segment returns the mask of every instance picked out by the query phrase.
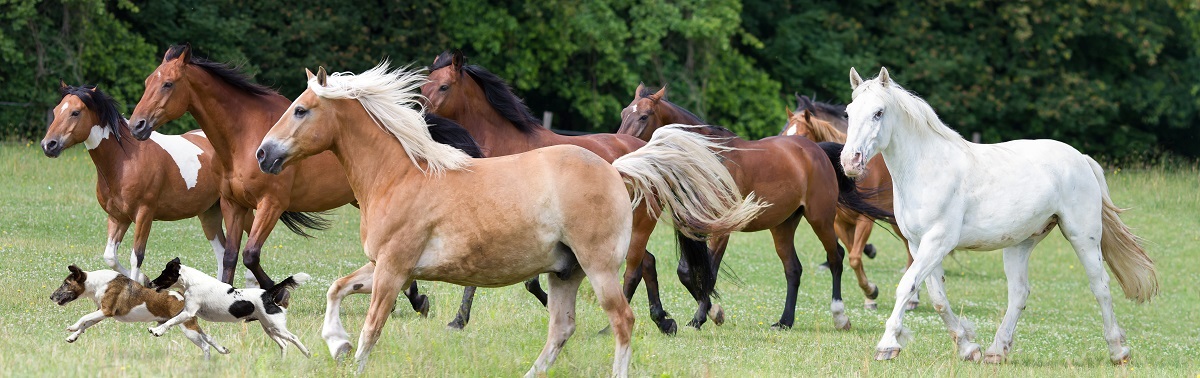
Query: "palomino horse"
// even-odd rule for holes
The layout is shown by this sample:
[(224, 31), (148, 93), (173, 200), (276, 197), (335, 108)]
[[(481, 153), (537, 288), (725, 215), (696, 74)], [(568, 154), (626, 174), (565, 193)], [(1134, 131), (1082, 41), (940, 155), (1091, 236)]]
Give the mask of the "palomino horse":
[[(133, 140), (113, 99), (93, 86), (76, 87), (60, 82), (61, 101), (53, 110), (55, 117), (41, 143), (45, 156), (56, 158), (66, 149), (79, 143), (86, 147), (97, 172), (96, 195), (101, 206), (108, 215), (107, 240), (103, 258), (109, 267), (140, 283), (147, 283), (147, 277), (140, 272), (152, 223), (156, 220), (174, 220), (199, 217), (206, 238), (213, 246), (219, 272), (224, 253), (218, 190), (219, 180), (213, 160), (213, 148), (203, 133), (194, 131), (180, 136), (152, 133), (147, 143)], [(117, 251), (131, 223), (136, 224), (129, 270), (122, 266), (117, 258)]]
[[(733, 175), (743, 195), (754, 193), (771, 206), (741, 231), (746, 232), (770, 230), (778, 256), (782, 262), (787, 283), (787, 293), (783, 313), (774, 328), (790, 328), (793, 324), (798, 288), (802, 267), (795, 251), (794, 236), (801, 218), (806, 219), (820, 241), (830, 264), (832, 279), (832, 295), (831, 310), (837, 329), (848, 329), (851, 325), (844, 311), (841, 295), (842, 254), (834, 227), (836, 208), (840, 204), (856, 211), (882, 219), (891, 219), (891, 214), (866, 203), (857, 190), (853, 180), (838, 175), (829, 156), (811, 140), (793, 136), (777, 136), (754, 141), (743, 140), (724, 128), (711, 126), (689, 129), (722, 140), (723, 144), (733, 150), (725, 154), (725, 165)], [(618, 132), (645, 136), (640, 130), (657, 129), (667, 123), (698, 125), (705, 124), (697, 116), (665, 99), (665, 88), (653, 93), (639, 84), (634, 101), (622, 111), (622, 124)], [(714, 269), (720, 265), (728, 243), (728, 235), (710, 240)], [(690, 325), (698, 327), (704, 323), (712, 304), (707, 298), (697, 298), (699, 307)], [(685, 274), (695, 270), (681, 261), (679, 271), (681, 279), (689, 289), (695, 287)], [(714, 321), (720, 324), (722, 315), (719, 309), (715, 312)], [(685, 250), (694, 244), (680, 244)]]
[[(875, 253), (874, 248), (867, 243), (874, 225), (874, 219), (868, 216), (843, 207), (839, 206), (836, 221), (836, 230), (839, 237), (849, 248), (849, 264), (855, 272), (858, 282), (866, 297), (864, 307), (868, 309), (877, 309), (876, 300), (879, 293), (878, 287), (869, 281), (862, 263), (862, 257), (864, 253), (873, 258)], [(814, 112), (811, 107), (793, 112), (785, 108), (789, 118), (780, 135), (798, 135), (819, 143), (831, 156), (839, 156), (842, 149), (840, 144), (845, 143), (845, 135), (829, 122), (814, 116)], [(859, 187), (872, 188), (878, 193), (867, 201), (873, 205), (889, 212), (893, 212), (892, 197), (892, 179), (881, 157), (869, 160), (866, 172), (856, 180)], [(915, 309), (918, 303), (914, 295), (914, 300), (905, 304), (910, 310)], [(907, 241), (893, 222), (895, 233), (907, 245)], [(909, 253), (906, 267), (911, 265), (913, 257)], [(841, 170), (840, 164), (834, 164), (836, 169)]]
[[(1073, 247), (1090, 281), (1090, 287), (1099, 304), (1111, 362), (1123, 365), (1131, 357), (1124, 333), (1115, 320), (1107, 275), (1102, 262), (1107, 262), (1128, 298), (1140, 303), (1149, 300), (1159, 291), (1154, 264), (1140, 246), (1140, 241), (1118, 217), (1120, 210), (1112, 203), (1101, 166), (1070, 146), (1054, 140), (1019, 140), (996, 144), (972, 144), (941, 122), (931, 106), (891, 80), (885, 68), (877, 78), (864, 82), (853, 67), (849, 73), (854, 98), (848, 109), (850, 128), (841, 161), (848, 175), (862, 174), (867, 161), (881, 154), (894, 178), (895, 207), (900, 229), (910, 238), (910, 248), (915, 260), (899, 282), (894, 307), (875, 356), (879, 361), (896, 358), (909, 334), (903, 326), (904, 304), (924, 279), (934, 307), (942, 317), (956, 345), (959, 358), (999, 364), (1005, 360), (1013, 342), (1015, 328), (1029, 294), (1028, 263), (1033, 248), (1057, 225)], [(953, 250), (992, 250), (1004, 248), (1004, 268), (1008, 281), (1008, 308), (985, 357), (974, 340), (974, 324), (954, 314), (944, 291), (942, 261)]]
[(630, 238), (633, 206), (629, 198), (655, 200), (651, 208), (672, 211), (676, 225), (692, 234), (723, 234), (740, 228), (761, 210), (758, 204), (740, 198), (733, 181), (710, 149), (723, 150), (708, 139), (676, 129), (665, 130), (644, 148), (611, 164), (578, 146), (554, 146), (510, 156), (476, 159), (432, 139), (421, 116), (421, 96), (413, 91), (427, 80), (422, 74), (401, 69), (388, 72), (386, 62), (361, 74), (309, 75), (308, 88), (266, 136), (258, 152), (261, 170), (273, 173), (321, 151), (333, 151), (345, 168), (362, 210), (362, 242), (370, 264), (333, 284), (323, 335), (335, 357), (350, 350), (332, 295), (366, 269), (373, 275), (371, 303), (361, 333), (356, 357), (361, 372), (401, 289), (415, 279), (431, 279), (472, 286), (495, 287), (520, 282), (540, 273), (550, 273), (550, 326), (546, 346), (527, 375), (544, 374), (574, 330), (574, 309), (577, 290), (584, 276), (588, 276), (601, 306), (607, 312), (616, 340), (613, 375), (627, 375), (633, 314), (619, 290), (619, 270)]
[[(595, 153), (610, 163), (644, 145), (644, 141), (627, 135), (617, 134), (593, 134), (581, 136), (563, 136), (541, 127), (525, 105), (504, 80), (478, 65), (466, 65), (464, 55), (458, 50), (440, 54), (430, 67), (429, 81), (421, 88), (432, 112), (456, 120), (473, 135), (489, 156), (502, 156), (525, 152), (547, 146), (566, 144), (579, 146)], [(631, 300), (643, 276), (645, 277), (651, 318), (662, 333), (674, 334), (677, 329), (676, 323), (664, 309), (660, 300), (654, 256), (645, 248), (657, 222), (643, 206), (634, 212), (633, 234), (627, 256), (623, 290), (627, 300)], [(457, 317), (448, 326), (461, 329), (469, 319), (474, 288), (468, 287)], [(536, 277), (525, 286), (545, 303), (545, 296)]]

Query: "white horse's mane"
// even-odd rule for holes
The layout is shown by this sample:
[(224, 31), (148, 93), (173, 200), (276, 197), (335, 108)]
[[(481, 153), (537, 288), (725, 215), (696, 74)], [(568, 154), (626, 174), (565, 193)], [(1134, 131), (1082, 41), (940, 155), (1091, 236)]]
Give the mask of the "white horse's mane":
[(852, 97), (856, 98), (864, 93), (868, 93), (884, 99), (888, 103), (897, 107), (910, 119), (911, 123), (917, 126), (924, 126), (926, 130), (948, 141), (964, 145), (968, 142), (958, 133), (944, 124), (930, 105), (917, 95), (905, 89), (892, 79), (885, 87), (877, 77), (863, 82), (853, 91)]
[(425, 109), (421, 101), (420, 86), (427, 82), (426, 76), (418, 71), (410, 71), (407, 66), (388, 71), (388, 61), (384, 60), (377, 66), (360, 74), (341, 72), (329, 75), (324, 86), (320, 85), (315, 77), (309, 79), (307, 87), (320, 97), (332, 99), (357, 99), (380, 128), (395, 137), (403, 147), (410, 160), (421, 170), (418, 160), (424, 160), (427, 164), (429, 172), (438, 175), (448, 170), (460, 170), (471, 164), (471, 157), (457, 148), (433, 141), (424, 118)]

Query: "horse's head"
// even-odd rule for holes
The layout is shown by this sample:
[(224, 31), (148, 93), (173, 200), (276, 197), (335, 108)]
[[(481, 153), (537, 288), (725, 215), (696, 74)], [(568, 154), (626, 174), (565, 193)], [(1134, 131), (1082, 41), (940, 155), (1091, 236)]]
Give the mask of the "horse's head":
[(322, 66), (316, 74), (306, 69), (309, 87), (298, 97), (265, 136), (256, 153), (260, 168), (264, 173), (278, 174), (287, 166), (304, 158), (329, 149), (332, 145), (340, 107), (332, 103), (338, 101), (355, 101), (344, 99), (330, 99), (319, 96), (313, 91), (312, 86), (327, 86), (328, 76)]
[(803, 109), (798, 109), (794, 112), (785, 106), (785, 111), (787, 115), (787, 121), (779, 135), (796, 135), (812, 139), (810, 130), (811, 120), (811, 112)]
[(57, 157), (67, 148), (85, 141), (94, 133), (101, 135), (109, 131), (111, 126), (99, 116), (98, 112), (94, 110), (96, 106), (96, 92), (94, 87), (71, 87), (60, 81), (60, 86), (59, 90), (63, 97), (53, 111), (54, 119), (49, 126), (46, 134), (41, 143), (44, 154), (49, 157)]
[(159, 67), (145, 79), (145, 89), (143, 95), (133, 111), (129, 124), (134, 137), (140, 140), (146, 140), (152, 132), (165, 123), (176, 119), (186, 113), (192, 101), (192, 93), (191, 84), (188, 79), (188, 68), (193, 58), (189, 44), (173, 46), (167, 51)]
[(459, 50), (446, 51), (438, 55), (429, 69), (428, 82), (421, 87), (422, 94), (426, 99), (426, 107), (429, 112), (445, 117), (454, 118), (465, 108), (466, 99), (465, 86), (469, 84), (470, 80), (464, 79), (465, 55)]
[(649, 140), (653, 130), (664, 126), (660, 118), (656, 116), (656, 107), (665, 96), (666, 86), (653, 93), (648, 91), (640, 82), (635, 91), (634, 99), (621, 113), (622, 122), (617, 133), (632, 135), (644, 140)]
[(889, 110), (889, 103), (886, 89), (893, 84), (886, 68), (882, 68), (878, 77), (865, 82), (852, 67), (850, 73), (850, 81), (853, 91), (852, 102), (847, 106), (848, 126), (847, 140), (841, 155), (841, 162), (847, 176), (854, 177), (863, 173), (867, 162), (888, 146), (891, 136), (891, 118), (896, 116), (895, 111)]
[(70, 273), (63, 281), (59, 288), (54, 291), (50, 297), (51, 300), (61, 306), (71, 302), (83, 295), (86, 291), (86, 284), (87, 274), (75, 265), (68, 266)]

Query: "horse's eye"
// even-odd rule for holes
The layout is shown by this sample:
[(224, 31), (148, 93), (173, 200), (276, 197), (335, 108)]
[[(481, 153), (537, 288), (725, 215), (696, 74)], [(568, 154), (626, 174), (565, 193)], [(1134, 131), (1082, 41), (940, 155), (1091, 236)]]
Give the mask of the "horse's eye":
[(649, 115), (647, 114), (645, 114), (639, 117), (640, 122), (641, 121), (645, 121), (647, 120)]
[(80, 115), (80, 111), (78, 110), (74, 110), (76, 111), (72, 111), (70, 115), (73, 117), (78, 117)]
[(448, 90), (450, 85), (444, 84), (439, 87), (439, 91), (441, 91), (443, 92)]
[(878, 110), (874, 115), (874, 120), (878, 120), (882, 117), (883, 113), (883, 110)]
[(296, 107), (294, 111), (294, 115), (298, 118), (305, 116), (308, 113), (308, 109), (307, 109), (303, 107)]
[(173, 82), (167, 82), (163, 84), (163, 88), (166, 89), (172, 88), (173, 86)]

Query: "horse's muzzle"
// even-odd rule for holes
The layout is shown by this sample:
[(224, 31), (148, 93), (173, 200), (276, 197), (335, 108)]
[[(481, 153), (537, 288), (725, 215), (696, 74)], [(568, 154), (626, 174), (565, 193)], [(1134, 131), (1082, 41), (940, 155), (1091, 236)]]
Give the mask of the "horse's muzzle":
[(44, 154), (48, 157), (52, 158), (56, 158), (62, 154), (63, 148), (63, 143), (56, 139), (50, 139), (48, 140), (43, 140), (41, 146)]
[(144, 118), (138, 119), (130, 120), (129, 125), (131, 133), (136, 139), (144, 141), (148, 139), (153, 131), (153, 123)]
[(283, 168), (283, 164), (286, 159), (286, 149), (276, 142), (272, 140), (265, 141), (256, 152), (256, 157), (261, 171), (270, 174), (279, 174)]
[(849, 177), (856, 177), (862, 174), (865, 169), (865, 165), (862, 152), (854, 152), (852, 156), (848, 159), (843, 154), (841, 161), (844, 173)]

